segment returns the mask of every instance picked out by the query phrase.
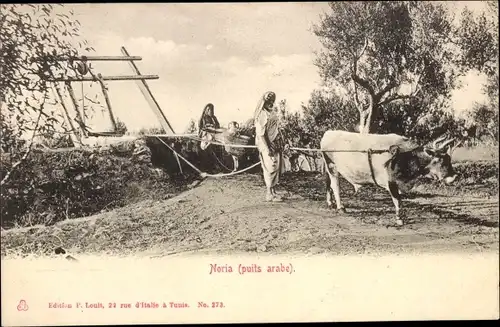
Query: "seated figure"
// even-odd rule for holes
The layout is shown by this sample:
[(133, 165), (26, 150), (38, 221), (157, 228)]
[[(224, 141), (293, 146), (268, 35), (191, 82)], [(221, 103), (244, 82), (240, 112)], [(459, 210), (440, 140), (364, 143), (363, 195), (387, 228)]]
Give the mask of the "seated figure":
[[(238, 122), (233, 121), (228, 124), (228, 128), (224, 133), (224, 137), (225, 143), (236, 144), (248, 144), (251, 137), (246, 135), (241, 134), (241, 132)], [(233, 159), (234, 167), (233, 171), (236, 171), (238, 169), (239, 163), (238, 157), (242, 156), (246, 153), (246, 148), (234, 147), (227, 145), (225, 147), (226, 152), (230, 154)]]
[[(227, 128), (221, 128), (219, 123), (214, 113), (214, 105), (210, 103), (205, 106), (202, 116), (199, 121), (199, 128), (200, 148), (205, 151), (211, 143), (215, 142), (227, 144), (234, 144), (248, 145), (253, 143), (252, 136), (247, 134), (253, 130), (241, 129), (237, 121), (232, 121), (229, 123)], [(224, 148), (227, 153), (231, 155), (234, 165), (233, 171), (237, 171), (239, 164), (238, 158), (247, 153), (248, 148), (229, 146), (231, 145), (226, 145)]]
[(198, 124), (199, 130), (198, 136), (202, 139), (201, 145), (201, 149), (204, 150), (210, 145), (210, 141), (214, 139), (210, 133), (220, 132), (220, 125), (218, 120), (214, 113), (214, 106), (212, 103), (208, 103), (205, 107), (201, 116)]

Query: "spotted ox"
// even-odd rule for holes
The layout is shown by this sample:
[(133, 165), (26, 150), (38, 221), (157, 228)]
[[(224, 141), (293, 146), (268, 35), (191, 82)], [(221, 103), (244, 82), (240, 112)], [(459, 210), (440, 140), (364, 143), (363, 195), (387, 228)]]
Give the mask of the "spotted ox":
[(402, 136), (394, 134), (379, 135), (375, 134), (362, 134), (343, 131), (326, 131), (321, 140), (321, 148), (327, 176), (327, 203), (329, 207), (333, 207), (332, 198), (332, 191), (335, 198), (337, 210), (345, 212), (340, 197), (339, 175), (343, 176), (347, 181), (353, 185), (356, 193), (364, 185), (373, 184), (386, 189), (390, 194), (396, 210), (396, 225), (403, 225), (401, 210), (401, 191), (409, 190), (420, 176), (428, 177), (442, 181), (446, 184), (452, 184), (457, 176), (452, 166), (450, 154), (452, 150), (450, 146), (454, 139), (447, 140), (443, 137), (437, 139), (430, 145), (419, 145)]

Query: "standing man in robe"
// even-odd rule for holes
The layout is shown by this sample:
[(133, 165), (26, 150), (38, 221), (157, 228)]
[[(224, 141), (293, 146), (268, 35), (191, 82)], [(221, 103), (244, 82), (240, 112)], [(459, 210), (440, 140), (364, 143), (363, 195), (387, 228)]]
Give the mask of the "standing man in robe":
[(266, 201), (282, 202), (282, 198), (276, 193), (275, 188), (279, 181), (282, 165), (282, 159), (283, 141), (279, 132), (278, 117), (274, 105), (276, 98), (275, 92), (269, 91), (265, 93), (259, 102), (254, 115), (254, 123), (256, 136), (255, 141), (259, 154), (263, 171), (263, 175), (267, 191), (266, 197)]

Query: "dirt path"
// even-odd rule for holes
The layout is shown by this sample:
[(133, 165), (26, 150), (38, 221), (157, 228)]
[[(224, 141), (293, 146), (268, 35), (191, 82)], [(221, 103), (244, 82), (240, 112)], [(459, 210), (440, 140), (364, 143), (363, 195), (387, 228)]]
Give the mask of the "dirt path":
[(388, 194), (375, 188), (367, 188), (356, 196), (347, 191), (342, 196), (347, 209), (347, 214), (339, 214), (325, 207), (323, 182), (311, 174), (302, 176), (298, 174), (284, 179), (281, 193), (289, 198), (283, 203), (263, 203), (264, 190), (260, 175), (241, 175), (228, 179), (207, 179), (195, 187), (173, 198), (163, 201), (145, 201), (95, 216), (62, 222), (48, 227), (35, 227), (2, 232), (2, 255), (37, 253), (51, 254), (54, 248), (60, 246), (72, 253), (110, 253), (117, 254), (142, 253), (153, 256), (159, 256), (190, 251), (205, 251), (213, 253), (246, 252), (287, 253), (291, 252), (344, 254), (363, 253), (367, 254), (458, 251), (497, 251), (499, 238), (498, 227), (498, 197), (448, 195), (436, 193), (421, 193), (404, 201), (411, 222), (402, 228), (388, 227), (394, 216), (392, 202)]

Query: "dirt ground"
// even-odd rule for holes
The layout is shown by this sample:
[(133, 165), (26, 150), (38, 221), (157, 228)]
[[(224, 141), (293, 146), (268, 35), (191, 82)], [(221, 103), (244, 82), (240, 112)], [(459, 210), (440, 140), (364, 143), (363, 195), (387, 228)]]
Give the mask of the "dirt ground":
[(499, 231), (498, 192), (486, 192), (479, 187), (466, 189), (419, 185), (402, 201), (410, 222), (401, 227), (392, 226), (394, 219), (394, 208), (388, 192), (376, 187), (367, 187), (355, 195), (348, 184), (341, 184), (342, 197), (348, 213), (339, 213), (326, 207), (324, 181), (320, 174), (308, 172), (285, 173), (278, 191), (287, 198), (283, 203), (263, 203), (265, 193), (262, 176), (245, 174), (219, 179), (206, 179), (175, 197), (161, 201), (148, 200), (90, 217), (64, 221), (49, 227), (40, 226), (2, 231), (2, 256), (54, 255), (54, 249), (60, 247), (73, 255), (94, 253), (119, 255), (140, 254), (153, 257), (183, 253), (200, 253), (222, 254), (242, 252), (272, 253), (335, 254), (371, 254), (441, 252), (471, 252), (499, 251)]

